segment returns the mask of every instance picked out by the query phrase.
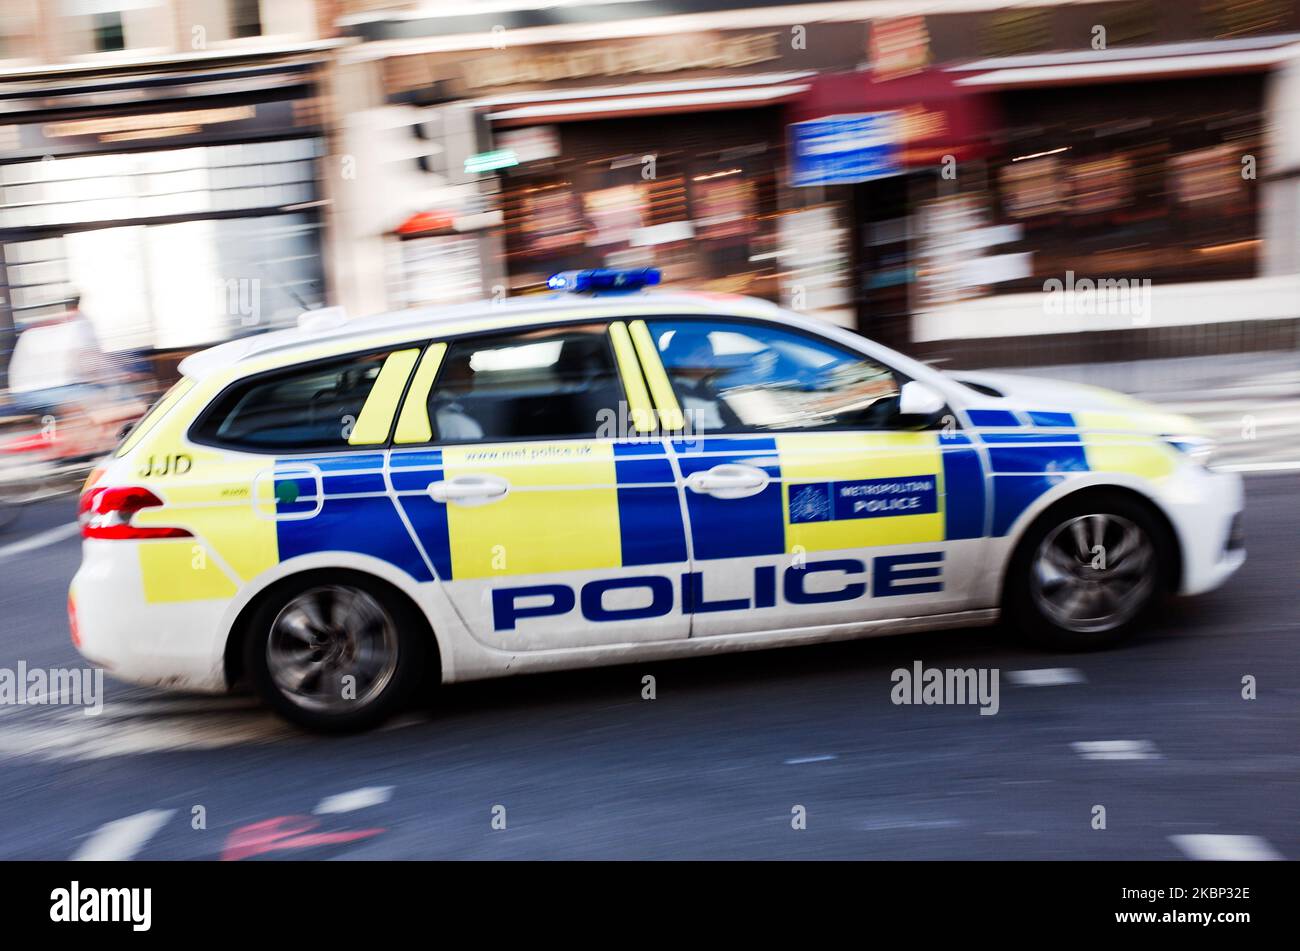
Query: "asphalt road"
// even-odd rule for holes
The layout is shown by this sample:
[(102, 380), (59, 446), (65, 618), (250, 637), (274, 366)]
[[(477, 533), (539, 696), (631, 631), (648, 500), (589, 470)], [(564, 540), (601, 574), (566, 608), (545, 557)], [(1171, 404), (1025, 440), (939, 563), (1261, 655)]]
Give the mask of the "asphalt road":
[[(528, 858), (1059, 858), (1300, 857), (1300, 622), (1296, 608), (1300, 475), (1248, 476), (1248, 563), (1227, 589), (1172, 605), (1156, 627), (1120, 650), (1098, 654), (1046, 655), (1015, 646), (996, 630), (971, 630), (468, 684), (444, 689), (430, 707), (371, 735), (325, 740), (288, 729), (248, 699), (179, 697), (107, 681), (106, 709), (97, 718), (68, 707), (0, 706), (0, 858), (61, 859), (76, 855), (151, 858)], [(0, 540), (0, 667), (79, 666), (65, 629), (64, 592), (79, 557), (75, 536), (23, 550), (24, 539), (55, 540), (73, 512), (70, 500), (33, 507)], [(895, 706), (890, 672), (918, 660), (932, 667), (997, 667), (1001, 672), (1000, 711), (983, 717), (975, 706)], [(1043, 671), (1044, 685), (1018, 685), (1014, 671)], [(642, 700), (642, 677), (656, 677), (657, 700)], [(1257, 700), (1241, 697), (1245, 675), (1257, 678)], [(1105, 808), (1105, 829), (1093, 829), (1097, 805)], [(807, 828), (791, 827), (801, 805)]]

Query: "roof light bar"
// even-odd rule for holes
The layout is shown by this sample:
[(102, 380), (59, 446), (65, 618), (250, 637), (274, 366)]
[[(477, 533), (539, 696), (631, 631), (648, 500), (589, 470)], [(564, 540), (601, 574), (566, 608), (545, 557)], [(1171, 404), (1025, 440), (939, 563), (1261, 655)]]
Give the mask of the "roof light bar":
[(613, 269), (604, 268), (562, 272), (552, 275), (547, 282), (549, 289), (576, 293), (598, 291), (631, 291), (659, 284), (661, 277), (660, 270), (653, 268)]

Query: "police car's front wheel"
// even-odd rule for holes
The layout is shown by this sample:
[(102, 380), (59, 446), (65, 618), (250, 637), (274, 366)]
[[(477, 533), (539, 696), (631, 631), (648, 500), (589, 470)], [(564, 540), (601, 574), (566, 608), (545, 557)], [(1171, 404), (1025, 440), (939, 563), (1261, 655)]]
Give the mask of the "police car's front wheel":
[(319, 572), (281, 583), (265, 597), (253, 616), (246, 645), (245, 666), (256, 689), (273, 708), (287, 719), (311, 730), (334, 732), (361, 730), (377, 725), (402, 707), (416, 686), (423, 669), (428, 630), (413, 607), (382, 584), (358, 572)]
[(1164, 589), (1171, 545), (1167, 530), (1141, 502), (1116, 493), (1091, 493), (1078, 499), (1068, 499), (1046, 512), (1028, 530), (1011, 562), (1004, 605), (1014, 625), (1036, 642), (1055, 649), (1083, 650), (1110, 646), (1130, 633)]

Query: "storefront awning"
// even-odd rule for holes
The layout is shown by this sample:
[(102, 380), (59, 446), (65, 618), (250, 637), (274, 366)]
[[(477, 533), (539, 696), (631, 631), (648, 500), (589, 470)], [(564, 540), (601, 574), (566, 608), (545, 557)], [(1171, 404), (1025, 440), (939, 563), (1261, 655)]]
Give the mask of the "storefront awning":
[(900, 134), (899, 159), (904, 168), (932, 167), (946, 154), (961, 160), (981, 157), (990, 153), (989, 136), (999, 125), (996, 101), (993, 96), (959, 87), (951, 75), (939, 70), (930, 69), (916, 74), (877, 82), (867, 70), (817, 76), (806, 93), (789, 106), (789, 122), (794, 123), (840, 115), (886, 112), (898, 113)]
[(811, 72), (783, 72), (724, 78), (707, 78), (669, 82), (638, 83), (599, 87), (522, 92), (488, 97), (474, 101), (473, 105), (487, 110), (487, 118), (501, 127), (615, 118), (636, 115), (700, 112), (726, 109), (755, 108), (789, 102), (808, 91), (815, 74)]
[(1280, 63), (1300, 56), (1300, 33), (1187, 43), (1158, 44), (1082, 52), (1035, 54), (978, 61), (948, 68), (958, 87), (989, 90), (1096, 84), (1144, 80), (1173, 79), (1225, 74), (1266, 72)]

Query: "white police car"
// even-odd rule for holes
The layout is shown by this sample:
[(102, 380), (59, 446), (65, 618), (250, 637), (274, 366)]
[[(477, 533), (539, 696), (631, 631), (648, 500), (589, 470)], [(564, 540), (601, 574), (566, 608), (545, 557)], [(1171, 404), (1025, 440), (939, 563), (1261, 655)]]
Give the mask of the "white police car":
[(834, 327), (749, 298), (641, 291), (656, 273), (598, 271), (556, 276), (552, 286), (583, 292), (345, 322), (322, 315), (295, 329), (227, 343), (184, 360), (181, 380), (133, 431), (82, 495), (84, 555), (68, 599), (74, 640), (87, 657), (128, 681), (220, 692), (249, 682), (284, 716), (315, 729), (358, 729), (391, 714), (426, 675), (444, 681), (988, 623), (1002, 615), (1049, 647), (1085, 648), (1114, 643), (1163, 591), (1197, 594), (1217, 586), (1242, 564), (1240, 477), (1207, 467), (1208, 443), (1190, 420), (1097, 388), (972, 373), (965, 382)]

